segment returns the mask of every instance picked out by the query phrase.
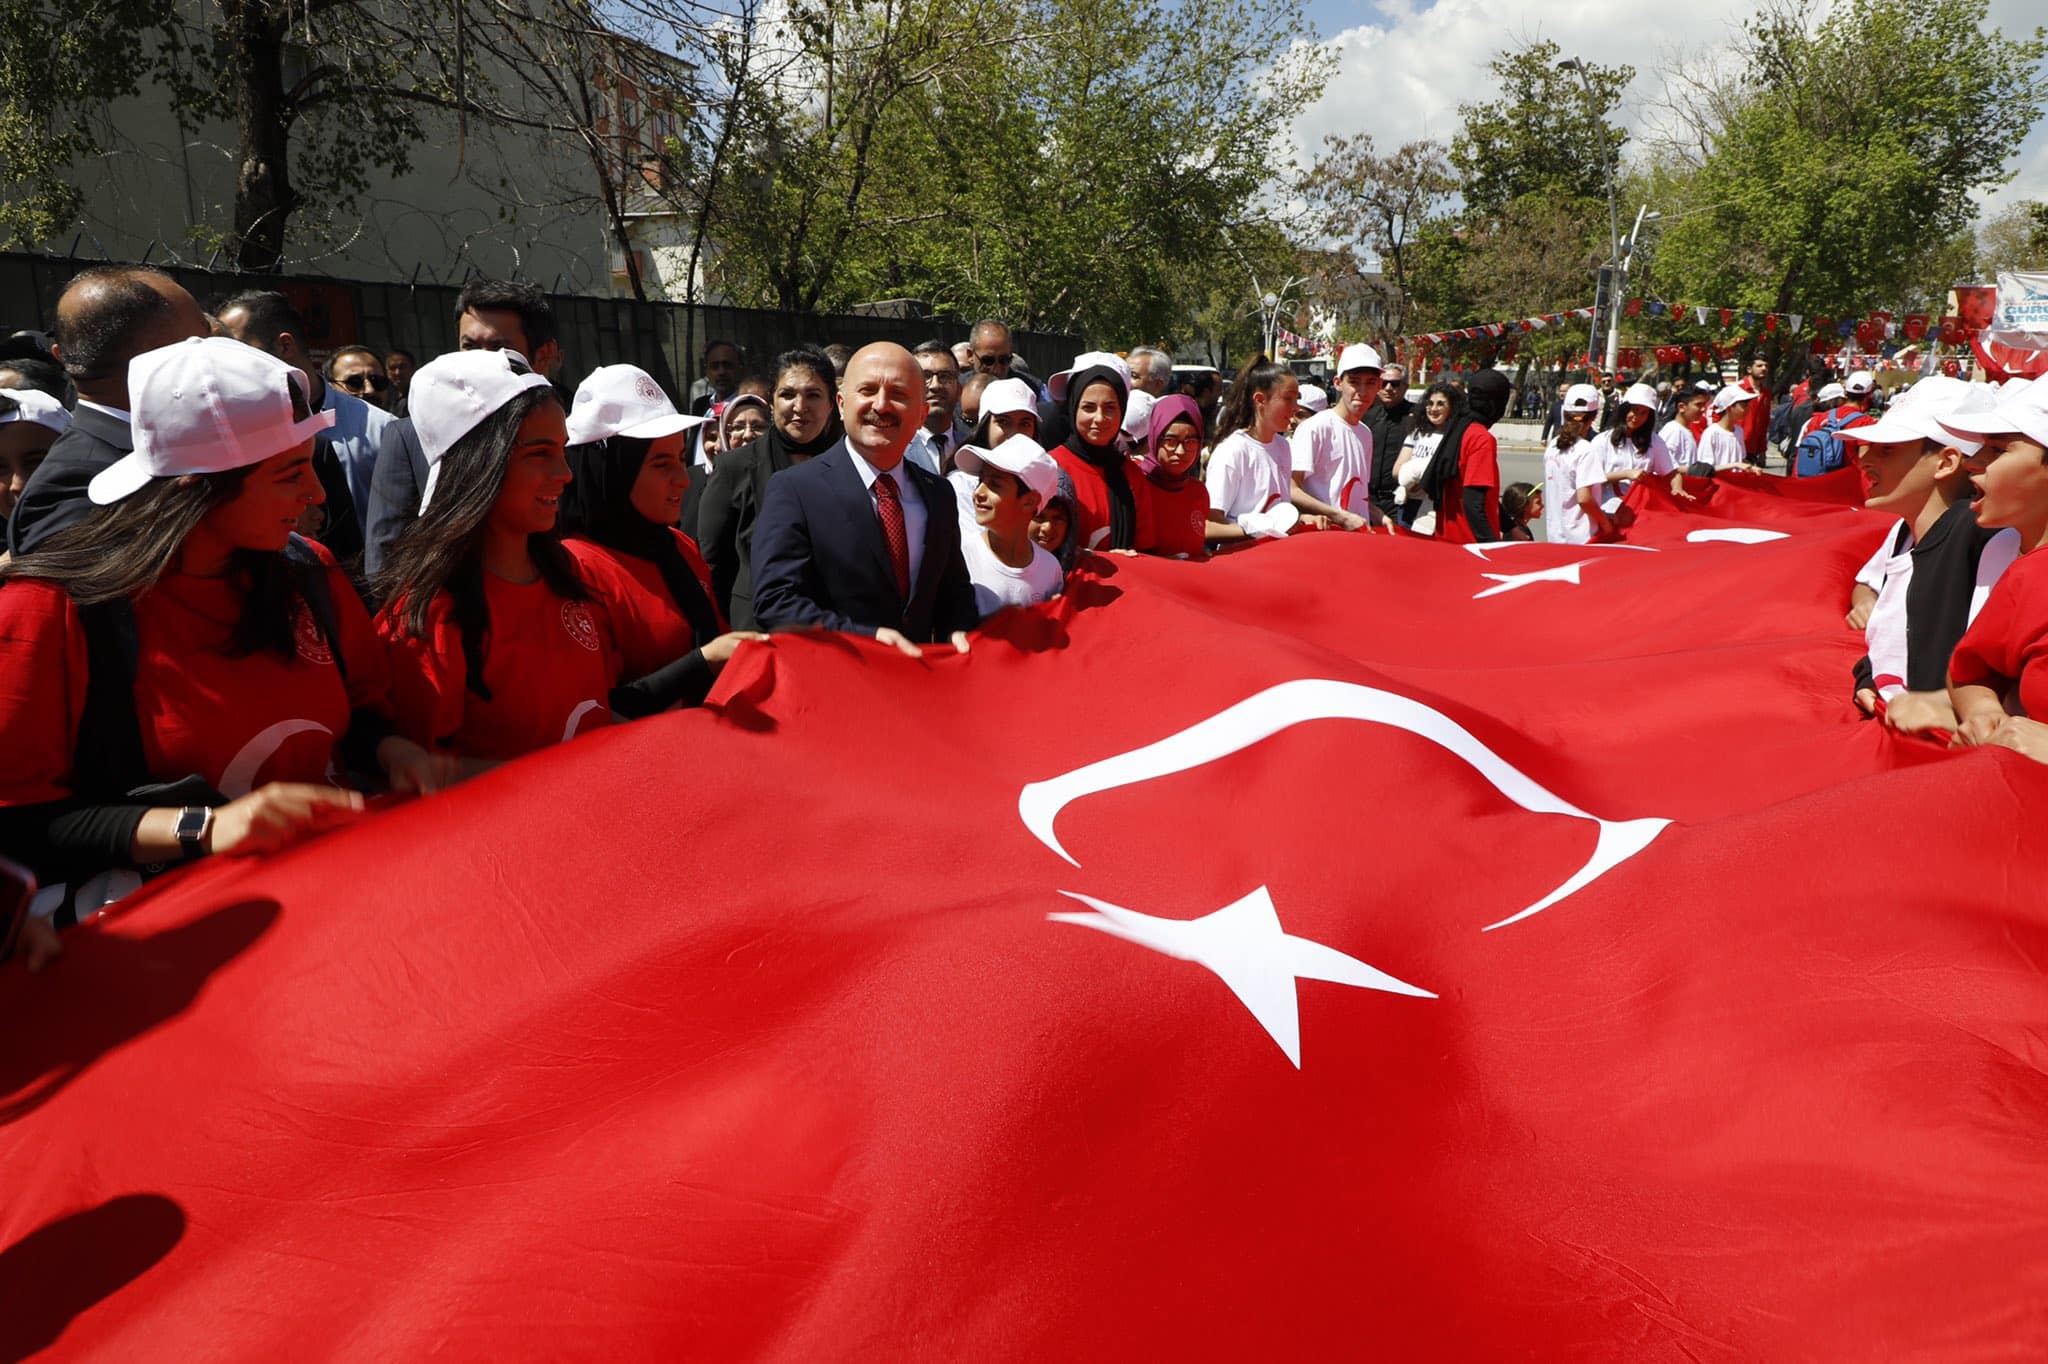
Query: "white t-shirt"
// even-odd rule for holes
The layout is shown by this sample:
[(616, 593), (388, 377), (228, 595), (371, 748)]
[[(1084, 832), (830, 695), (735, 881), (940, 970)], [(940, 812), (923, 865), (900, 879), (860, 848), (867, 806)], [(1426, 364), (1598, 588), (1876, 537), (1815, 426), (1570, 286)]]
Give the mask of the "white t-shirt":
[[(1660, 437), (1652, 435), (1648, 451), (1639, 451), (1634, 444), (1617, 439), (1618, 431), (1610, 430), (1599, 434), (1592, 440), (1600, 452), (1603, 471), (1608, 475), (1632, 469), (1645, 468), (1650, 475), (1668, 478), (1674, 469), (1672, 455)], [(1611, 513), (1617, 508), (1629, 490), (1629, 481), (1608, 482), (1603, 497), (1603, 508)]]
[(974, 590), (977, 609), (983, 619), (1008, 606), (1035, 604), (1059, 595), (1063, 587), (1063, 577), (1057, 558), (1034, 542), (1031, 562), (1024, 568), (1014, 568), (1000, 561), (988, 546), (986, 533), (977, 526), (963, 527), (962, 553)]
[(1592, 540), (1594, 529), (1590, 518), (1579, 504), (1578, 493), (1581, 488), (1593, 488), (1597, 502), (1605, 483), (1605, 464), (1597, 441), (1581, 439), (1567, 449), (1560, 449), (1554, 438), (1544, 453), (1546, 541), (1560, 544), (1585, 544)]
[(956, 468), (945, 476), (954, 493), (963, 529), (963, 541), (968, 533), (976, 530), (973, 496), (980, 483), (978, 476)]
[(1675, 470), (1683, 470), (1698, 459), (1698, 444), (1690, 431), (1682, 421), (1674, 419), (1661, 428), (1658, 438), (1668, 450)]
[(1429, 499), (1421, 490), (1423, 480), (1436, 450), (1443, 439), (1444, 431), (1433, 428), (1416, 430), (1408, 438), (1407, 444), (1410, 454), (1406, 462), (1401, 464), (1397, 477), (1395, 500), (1398, 505), (1414, 501), (1428, 510)]
[(1747, 465), (1746, 450), (1743, 433), (1739, 430), (1724, 429), (1717, 423), (1709, 424), (1698, 442), (1698, 460), (1719, 469), (1738, 467)]
[(1319, 500), (1362, 517), (1368, 516), (1371, 505), (1368, 493), (1372, 463), (1372, 433), (1362, 422), (1348, 422), (1333, 408), (1317, 414), (1301, 424), (1291, 440), (1292, 472), (1303, 476), (1303, 489)]
[(1261, 444), (1246, 430), (1235, 431), (1213, 450), (1204, 479), (1212, 508), (1233, 520), (1290, 501), (1292, 452), (1286, 437), (1277, 433), (1272, 441)]

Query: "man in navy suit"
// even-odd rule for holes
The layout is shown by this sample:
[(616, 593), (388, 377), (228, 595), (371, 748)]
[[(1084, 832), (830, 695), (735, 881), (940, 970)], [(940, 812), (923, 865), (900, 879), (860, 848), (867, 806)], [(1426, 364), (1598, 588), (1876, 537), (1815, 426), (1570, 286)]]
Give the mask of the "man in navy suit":
[(910, 351), (892, 343), (874, 343), (857, 352), (849, 363), (838, 394), (845, 439), (820, 456), (777, 473), (769, 481), (754, 531), (752, 567), (757, 621), (765, 629), (823, 628), (868, 635), (918, 657), (920, 644), (949, 639), (962, 652), (979, 617), (961, 550), (959, 517), (953, 489), (945, 480), (903, 460), (904, 452), (926, 417), (925, 379)]

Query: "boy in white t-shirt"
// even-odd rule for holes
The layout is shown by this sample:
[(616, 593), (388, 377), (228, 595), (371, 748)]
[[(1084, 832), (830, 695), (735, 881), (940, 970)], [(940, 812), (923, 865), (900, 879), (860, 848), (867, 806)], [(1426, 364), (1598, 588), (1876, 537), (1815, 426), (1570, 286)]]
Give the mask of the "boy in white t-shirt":
[(967, 445), (955, 453), (955, 468), (979, 479), (973, 494), (973, 526), (963, 527), (962, 552), (974, 590), (977, 608), (984, 619), (1007, 606), (1036, 604), (1058, 595), (1064, 586), (1058, 559), (1030, 538), (1032, 518), (1058, 491), (1059, 467), (1034, 438), (1018, 434), (992, 450)]
[(1379, 354), (1370, 345), (1354, 344), (1345, 347), (1339, 356), (1335, 403), (1300, 423), (1292, 437), (1292, 503), (1305, 513), (1326, 516), (1334, 527), (1355, 530), (1367, 528), (1371, 504), (1368, 495), (1373, 463), (1373, 436), (1361, 420), (1378, 399), (1383, 368)]
[(1696, 462), (1710, 466), (1716, 472), (1745, 467), (1748, 463), (1743, 431), (1748, 405), (1756, 400), (1756, 394), (1737, 385), (1726, 385), (1719, 391), (1710, 410), (1714, 418), (1700, 438)]
[(1612, 524), (1602, 507), (1607, 475), (1600, 445), (1590, 438), (1590, 428), (1602, 406), (1602, 395), (1595, 386), (1581, 383), (1571, 386), (1563, 400), (1558, 430), (1544, 453), (1544, 494), (1546, 541), (1559, 544), (1583, 544), (1612, 536)]
[(1675, 469), (1682, 474), (1698, 460), (1698, 443), (1691, 430), (1715, 395), (1712, 385), (1702, 382), (1696, 384), (1685, 393), (1679, 402), (1672, 420), (1662, 427), (1657, 435), (1670, 453)]

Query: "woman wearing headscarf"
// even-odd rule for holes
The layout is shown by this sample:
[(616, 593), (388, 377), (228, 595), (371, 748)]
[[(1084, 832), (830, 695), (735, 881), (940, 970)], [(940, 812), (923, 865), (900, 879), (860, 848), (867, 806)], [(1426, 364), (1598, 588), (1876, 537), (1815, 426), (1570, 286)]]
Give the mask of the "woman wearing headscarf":
[(834, 398), (839, 383), (830, 360), (815, 348), (799, 348), (779, 356), (770, 400), (772, 424), (760, 439), (738, 448), (727, 447), (717, 461), (699, 513), (697, 538), (711, 572), (714, 597), (726, 619), (740, 630), (755, 627), (751, 565), (753, 527), (771, 475), (828, 450), (844, 436)]
[(1138, 548), (1147, 553), (1195, 559), (1204, 558), (1208, 523), (1209, 499), (1205, 485), (1195, 476), (1203, 441), (1204, 429), (1199, 405), (1186, 395), (1174, 394), (1160, 398), (1151, 407), (1149, 427), (1139, 468), (1147, 483), (1145, 528)]
[(618, 636), (625, 676), (640, 677), (675, 668), (678, 706), (698, 705), (740, 642), (766, 636), (728, 632), (711, 598), (709, 571), (695, 543), (673, 524), (691, 480), (686, 434), (707, 419), (680, 414), (651, 377), (633, 365), (613, 365), (595, 370), (578, 389), (568, 421), (570, 483), (560, 496), (558, 527), (571, 557), (594, 578), (610, 568), (620, 588), (608, 605)]
[(1467, 386), (1466, 411), (1452, 421), (1424, 476), (1422, 490), (1438, 508), (1436, 537), (1457, 543), (1490, 542), (1498, 540), (1500, 480), (1496, 439), (1489, 428), (1504, 416), (1513, 386), (1507, 376), (1492, 368), (1477, 373)]
[(1131, 478), (1131, 464), (1119, 440), (1129, 384), (1122, 358), (1108, 353), (1089, 353), (1078, 357), (1073, 367), (1049, 381), (1050, 396), (1063, 407), (1070, 429), (1063, 441), (1048, 451), (1070, 479), (1078, 518), (1073, 531), (1081, 549), (1136, 550), (1141, 536), (1143, 481)]

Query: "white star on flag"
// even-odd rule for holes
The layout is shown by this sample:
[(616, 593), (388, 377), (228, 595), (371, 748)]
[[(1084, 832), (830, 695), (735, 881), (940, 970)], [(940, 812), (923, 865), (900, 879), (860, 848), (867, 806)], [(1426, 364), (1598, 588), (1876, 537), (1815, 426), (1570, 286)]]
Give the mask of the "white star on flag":
[(1481, 573), (1482, 577), (1492, 581), (1498, 585), (1475, 593), (1473, 599), (1478, 600), (1525, 587), (1539, 582), (1566, 582), (1581, 586), (1580, 569), (1597, 561), (1593, 560), (1580, 560), (1567, 564), (1520, 574)]
[(1199, 964), (1219, 976), (1299, 1070), (1300, 1066), (1300, 1028), (1295, 980), (1310, 979), (1431, 999), (1436, 996), (1321, 943), (1288, 934), (1282, 928), (1267, 888), (1262, 886), (1227, 907), (1191, 921), (1145, 915), (1070, 891), (1060, 893), (1092, 907), (1093, 913), (1052, 913), (1050, 920), (1090, 927), (1173, 957)]

